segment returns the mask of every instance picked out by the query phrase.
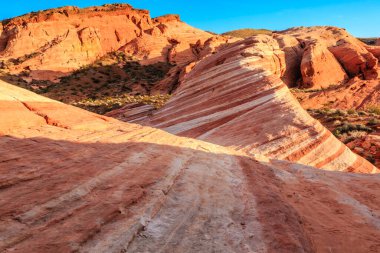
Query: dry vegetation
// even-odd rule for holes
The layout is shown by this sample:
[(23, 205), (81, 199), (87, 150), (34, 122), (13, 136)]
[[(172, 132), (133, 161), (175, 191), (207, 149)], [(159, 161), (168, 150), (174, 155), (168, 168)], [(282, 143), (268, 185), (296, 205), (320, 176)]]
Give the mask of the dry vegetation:
[(105, 97), (97, 99), (86, 99), (73, 103), (73, 105), (77, 106), (84, 109), (100, 114), (104, 114), (110, 111), (120, 108), (125, 105), (135, 103), (141, 104), (150, 105), (157, 109), (161, 108), (167, 101), (172, 95), (140, 95), (132, 96), (134, 95), (123, 94), (125, 95), (110, 97)]
[(246, 28), (248, 29), (243, 29), (235, 30), (224, 33), (222, 34), (225, 35), (241, 38), (245, 38), (260, 34), (264, 34), (268, 35), (272, 34), (272, 31), (265, 29), (254, 29)]
[(362, 110), (351, 109), (347, 110), (331, 109), (327, 108), (319, 109), (308, 109), (309, 114), (317, 119), (335, 135), (339, 139), (350, 147), (355, 152), (364, 157), (369, 161), (375, 164), (377, 162), (374, 157), (377, 152), (379, 152), (379, 147), (372, 143), (367, 144), (369, 148), (362, 147), (362, 144), (368, 135), (379, 133), (380, 123), (380, 106), (372, 106)]
[(127, 103), (139, 103), (152, 105), (156, 108), (162, 107), (170, 95), (151, 95), (152, 88), (160, 81), (165, 78), (168, 72), (175, 66), (168, 63), (159, 63), (148, 65), (142, 65), (137, 61), (121, 52), (114, 52), (102, 58), (90, 65), (83, 67), (67, 76), (61, 78), (59, 83), (44, 81), (33, 80), (29, 83), (23, 80), (29, 75), (26, 71), (19, 76), (14, 76), (3, 73), (2, 79), (11, 83), (33, 91), (56, 100), (98, 113), (103, 114), (111, 110), (119, 108)]

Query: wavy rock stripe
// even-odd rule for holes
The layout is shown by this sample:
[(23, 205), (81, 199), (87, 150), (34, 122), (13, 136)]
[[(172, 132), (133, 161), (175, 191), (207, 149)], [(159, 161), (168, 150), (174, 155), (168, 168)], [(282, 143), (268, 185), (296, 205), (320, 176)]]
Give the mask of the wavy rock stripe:
[(280, 59), (284, 57), (284, 52), (277, 40), (269, 36), (261, 35), (238, 42), (199, 62), (193, 70), (186, 76), (184, 81), (167, 104), (151, 117), (149, 124), (174, 134), (203, 140), (252, 154), (258, 153), (276, 159), (284, 159), (329, 170), (350, 171), (369, 173), (380, 171), (362, 158), (353, 153), (339, 141), (318, 122), (309, 116), (301, 107), (281, 79), (285, 71)]
[[(380, 179), (378, 175), (364, 175), (322, 171), (304, 165), (266, 158), (259, 152), (255, 154), (256, 160), (245, 153), (194, 139), (179, 137), (157, 129), (122, 122), (104, 117), (42, 97), (0, 81), (0, 185), (0, 252), (238, 252), (376, 252), (380, 250), (378, 239), (380, 235)], [(325, 136), (326, 130), (319, 125), (315, 135)], [(356, 161), (352, 168), (363, 166)], [(299, 135), (305, 137), (306, 127)]]

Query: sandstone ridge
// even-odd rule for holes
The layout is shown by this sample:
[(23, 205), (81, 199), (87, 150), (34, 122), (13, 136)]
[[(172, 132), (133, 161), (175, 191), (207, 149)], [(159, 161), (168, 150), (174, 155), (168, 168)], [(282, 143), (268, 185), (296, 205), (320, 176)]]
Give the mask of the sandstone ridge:
[(200, 61), (184, 79), (169, 102), (149, 119), (145, 120), (145, 124), (160, 128), (175, 134), (199, 139), (225, 146), (251, 154), (261, 154), (272, 158), (294, 161), (300, 163), (330, 170), (351, 171), (371, 173), (379, 171), (373, 165), (353, 153), (317, 121), (307, 114), (292, 95), (284, 81), (289, 81), (295, 77), (295, 73), (287, 70), (289, 65), (300, 63), (301, 58), (296, 59), (297, 51), (290, 49), (290, 45), (301, 50), (299, 41), (292, 36), (279, 34), (274, 36), (262, 35), (255, 36), (232, 44), (213, 55)]
[(1, 166), (0, 189), (0, 250), (6, 252), (147, 252), (157, 251), (181, 252), (188, 250), (195, 252), (207, 252), (211, 249), (223, 252), (244, 252), (248, 250), (256, 252), (350, 252), (380, 251), (378, 240), (380, 228), (379, 176), (375, 175), (365, 175), (323, 171), (310, 167), (274, 159), (269, 159), (257, 153), (255, 159), (245, 153), (194, 139), (178, 137), (156, 129), (118, 121), (114, 119), (100, 116), (42, 97), (0, 81), (0, 117), (7, 120), (0, 122), (0, 160)]

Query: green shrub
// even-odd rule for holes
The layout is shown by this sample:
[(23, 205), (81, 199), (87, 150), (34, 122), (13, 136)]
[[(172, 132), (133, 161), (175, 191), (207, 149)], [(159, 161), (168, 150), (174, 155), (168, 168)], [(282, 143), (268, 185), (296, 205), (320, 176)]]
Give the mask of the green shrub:
[(336, 128), (333, 132), (334, 135), (339, 137), (340, 136), (343, 134), (355, 131), (362, 131), (367, 132), (369, 133), (373, 131), (370, 127), (366, 127), (368, 126), (358, 124), (356, 125), (346, 123), (341, 126)]

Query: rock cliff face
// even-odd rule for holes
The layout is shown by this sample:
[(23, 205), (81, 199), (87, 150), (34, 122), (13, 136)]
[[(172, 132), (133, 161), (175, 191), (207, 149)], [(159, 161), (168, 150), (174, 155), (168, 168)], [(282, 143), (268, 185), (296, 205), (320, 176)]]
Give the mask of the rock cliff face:
[(301, 107), (291, 94), (282, 79), (287, 80), (295, 74), (285, 70), (288, 65), (296, 62), (290, 60), (284, 65), (288, 53), (282, 49), (284, 41), (288, 41), (287, 36), (275, 37), (260, 35), (237, 42), (198, 63), (186, 77), (169, 102), (145, 123), (178, 135), (200, 139), (220, 145), (243, 151), (249, 154), (261, 154), (274, 159), (287, 160), (329, 170), (352, 171), (369, 173), (378, 171), (373, 165), (353, 153), (318, 122), (309, 116)]
[(0, 41), (0, 56), (4, 65), (15, 73), (24, 71), (28, 72), (31, 78), (44, 80), (49, 79), (54, 79), (93, 62), (106, 54), (120, 49), (145, 64), (154, 63), (160, 61), (168, 61), (174, 64), (185, 64), (197, 59), (205, 41), (212, 37), (213, 35), (182, 23), (177, 15), (169, 15), (153, 19), (149, 16), (149, 11), (133, 9), (130, 5), (119, 4), (82, 9), (71, 7), (67, 7), (34, 13), (8, 20), (2, 22)]
[[(42, 97), (0, 81), (0, 171), (0, 250), (6, 252), (148, 252), (156, 251), (169, 252), (207, 252), (211, 250), (225, 252), (376, 252), (380, 250), (378, 239), (380, 235), (380, 179), (378, 175), (366, 175), (324, 171), (302, 165), (264, 157), (257, 149), (256, 159), (245, 153), (194, 139), (178, 137), (156, 129), (122, 122), (94, 114)], [(203, 62), (204, 69), (203, 78), (214, 73), (225, 63), (238, 68), (241, 75), (253, 67), (243, 54), (253, 41), (247, 40), (212, 58), (229, 57), (225, 62), (216, 67), (213, 60)], [(193, 81), (199, 80), (199, 68), (192, 73)], [(284, 114), (294, 114), (285, 101)], [(232, 59), (245, 59), (245, 66), (240, 66)], [(252, 128), (260, 129), (262, 125), (251, 124)], [(276, 118), (275, 111), (265, 111)], [(264, 73), (257, 71), (258, 77)], [(266, 129), (272, 126), (269, 121)], [(231, 88), (224, 84), (227, 91)]]
[(348, 77), (344, 70), (331, 52), (326, 48), (318, 44), (310, 44), (305, 50), (303, 54), (301, 65), (302, 83), (302, 88), (325, 88), (331, 85), (341, 84), (347, 81)]

